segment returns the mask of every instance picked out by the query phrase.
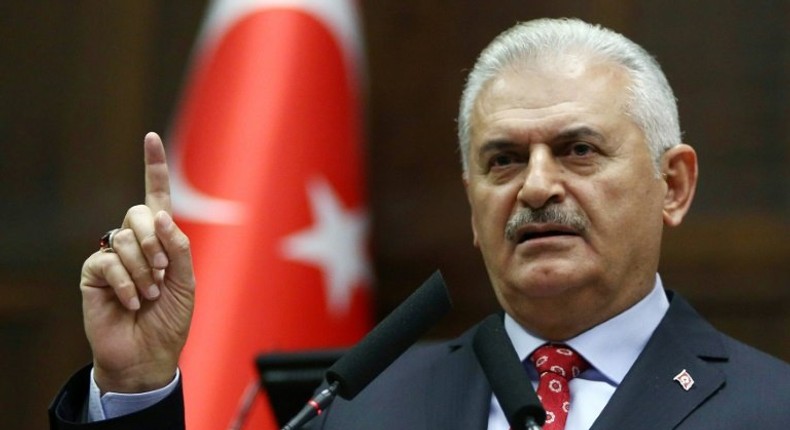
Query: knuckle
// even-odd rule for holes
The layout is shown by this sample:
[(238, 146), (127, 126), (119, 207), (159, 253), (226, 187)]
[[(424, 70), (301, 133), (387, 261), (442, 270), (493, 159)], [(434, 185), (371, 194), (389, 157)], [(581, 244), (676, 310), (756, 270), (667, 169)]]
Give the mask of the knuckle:
[(190, 242), (189, 238), (185, 235), (180, 235), (180, 237), (177, 237), (174, 241), (174, 245), (177, 251), (180, 252), (184, 252), (189, 251), (190, 247)]
[(144, 237), (143, 237), (140, 243), (141, 248), (146, 252), (153, 252), (157, 251), (161, 248), (159, 240), (154, 234), (150, 234)]
[(129, 297), (134, 295), (135, 286), (134, 283), (127, 279), (125, 279), (117, 282), (114, 288), (118, 296), (125, 297)]
[(128, 245), (136, 242), (136, 239), (134, 233), (131, 229), (126, 228), (119, 231), (113, 235), (113, 242), (110, 246), (116, 247), (120, 245)]
[(150, 214), (150, 209), (146, 206), (141, 204), (139, 205), (135, 205), (128, 209), (127, 213), (127, 217), (134, 217), (142, 215)]
[(139, 265), (129, 270), (129, 272), (132, 278), (136, 280), (147, 280), (151, 275), (151, 269), (147, 266)]
[(97, 251), (87, 258), (84, 262), (82, 268), (82, 274), (83, 278), (90, 277), (105, 276), (112, 264), (117, 261), (114, 254)]
[(85, 273), (91, 271), (95, 268), (96, 264), (96, 260), (100, 257), (96, 254), (101, 254), (101, 252), (96, 252), (92, 254), (83, 262), (82, 269), (82, 273)]

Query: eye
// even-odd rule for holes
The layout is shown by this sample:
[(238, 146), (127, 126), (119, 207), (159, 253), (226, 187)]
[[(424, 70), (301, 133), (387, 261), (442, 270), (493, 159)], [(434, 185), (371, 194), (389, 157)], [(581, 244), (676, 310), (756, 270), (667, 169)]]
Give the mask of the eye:
[(510, 151), (503, 151), (492, 154), (488, 159), (487, 166), (489, 171), (502, 171), (509, 170), (512, 168), (525, 162), (523, 156), (516, 152)]
[(591, 155), (594, 151), (594, 147), (592, 145), (582, 142), (576, 142), (571, 145), (569, 151), (570, 155), (578, 157), (583, 157)]
[(499, 153), (501, 154), (497, 154), (490, 159), (489, 164), (492, 167), (500, 167), (509, 165), (515, 162), (515, 159), (513, 155), (504, 153)]

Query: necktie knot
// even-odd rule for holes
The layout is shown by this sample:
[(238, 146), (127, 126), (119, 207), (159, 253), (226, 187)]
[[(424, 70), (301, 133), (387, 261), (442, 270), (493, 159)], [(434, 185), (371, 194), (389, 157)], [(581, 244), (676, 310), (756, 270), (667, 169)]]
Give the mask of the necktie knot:
[(569, 380), (577, 376), (582, 372), (586, 370), (589, 366), (585, 359), (573, 350), (564, 345), (548, 344), (540, 347), (530, 356), (530, 360), (534, 363), (538, 372), (542, 376), (545, 372), (550, 372)]

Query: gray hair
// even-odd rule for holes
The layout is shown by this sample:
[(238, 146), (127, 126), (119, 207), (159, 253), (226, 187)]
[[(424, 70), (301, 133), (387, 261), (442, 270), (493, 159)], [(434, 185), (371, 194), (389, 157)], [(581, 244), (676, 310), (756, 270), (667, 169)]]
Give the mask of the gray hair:
[(622, 35), (611, 30), (576, 19), (558, 19), (541, 19), (520, 23), (500, 34), (482, 51), (469, 75), (461, 98), (458, 120), (458, 138), (464, 175), (468, 174), (468, 163), (471, 135), (470, 120), (475, 101), (486, 84), (507, 68), (515, 66), (517, 62), (533, 61), (539, 58), (557, 57), (564, 53), (572, 52), (623, 66), (630, 77), (630, 83), (626, 89), (629, 95), (626, 113), (643, 131), (658, 174), (661, 155), (670, 148), (680, 143), (681, 137), (676, 100), (664, 74), (656, 60), (644, 49)]

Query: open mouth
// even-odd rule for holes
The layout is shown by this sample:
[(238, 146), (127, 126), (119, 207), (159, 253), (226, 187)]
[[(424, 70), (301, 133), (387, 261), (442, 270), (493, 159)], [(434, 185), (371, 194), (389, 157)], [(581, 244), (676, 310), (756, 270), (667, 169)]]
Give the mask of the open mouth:
[(523, 243), (529, 240), (543, 238), (547, 237), (566, 236), (578, 236), (578, 234), (569, 231), (551, 230), (545, 231), (531, 231), (525, 232), (519, 236), (518, 241), (519, 244)]

